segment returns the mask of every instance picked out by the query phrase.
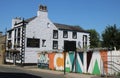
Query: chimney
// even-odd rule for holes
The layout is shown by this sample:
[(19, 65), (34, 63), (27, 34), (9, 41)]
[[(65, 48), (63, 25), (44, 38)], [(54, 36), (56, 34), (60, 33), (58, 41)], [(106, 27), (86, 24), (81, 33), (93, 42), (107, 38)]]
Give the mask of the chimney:
[(43, 17), (47, 17), (48, 15), (48, 13), (47, 6), (40, 5), (37, 13), (37, 16)]
[(40, 5), (39, 7), (39, 11), (47, 12), (47, 6)]
[(19, 17), (15, 17), (17, 18), (13, 18), (12, 21), (12, 28), (14, 28), (15, 24), (21, 22), (23, 20)]

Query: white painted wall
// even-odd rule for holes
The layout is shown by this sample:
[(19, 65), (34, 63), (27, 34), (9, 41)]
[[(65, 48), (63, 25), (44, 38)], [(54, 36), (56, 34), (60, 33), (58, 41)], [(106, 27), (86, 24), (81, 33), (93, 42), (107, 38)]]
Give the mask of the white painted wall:
[[(39, 39), (40, 39), (40, 48), (31, 48), (25, 47), (25, 63), (30, 63), (28, 62), (33, 63), (37, 63), (37, 57), (36, 57), (38, 52), (44, 51), (48, 51), (52, 50), (53, 35), (53, 30), (57, 30), (57, 29), (52, 22), (48, 19), (47, 14), (47, 12), (38, 12), (38, 16), (33, 20), (27, 24), (26, 29), (26, 41), (25, 41), (27, 45), (27, 38), (34, 38), (32, 37)], [(43, 39), (46, 40), (46, 47), (42, 47), (42, 41)], [(48, 28), (48, 24), (49, 22), (49, 26)]]
[(17, 18), (13, 18), (12, 21), (12, 28), (16, 27), (15, 26), (15, 23), (18, 23), (22, 21), (23, 20), (19, 17), (15, 17)]
[(79, 32), (77, 32), (77, 39), (73, 39), (72, 36), (72, 31), (68, 31), (68, 38), (63, 38), (63, 30), (59, 30), (58, 35), (59, 35), (58, 40), (58, 49), (63, 49), (64, 45), (64, 40), (72, 41), (76, 41), (76, 48), (80, 48), (78, 45), (78, 43), (79, 41), (82, 49), (83, 47), (83, 40), (82, 42), (83, 38), (83, 35), (87, 35), (88, 39), (87, 40), (88, 45), (87, 43), (88, 47), (90, 45), (89, 40), (89, 33)]

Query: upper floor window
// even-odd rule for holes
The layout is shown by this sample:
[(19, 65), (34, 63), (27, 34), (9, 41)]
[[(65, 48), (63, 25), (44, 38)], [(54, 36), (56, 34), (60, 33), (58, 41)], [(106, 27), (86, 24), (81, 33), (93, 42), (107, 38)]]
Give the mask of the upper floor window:
[(8, 38), (11, 38), (12, 34), (11, 30), (8, 34)]
[(72, 38), (75, 39), (77, 39), (77, 32), (73, 32), (72, 34)]
[(22, 29), (18, 28), (18, 37), (20, 37), (20, 34), (21, 30)]
[(16, 38), (16, 28), (14, 31), (14, 38)]
[(68, 32), (67, 31), (63, 31), (63, 38), (68, 38)]
[(83, 48), (87, 47), (87, 35), (83, 35)]
[(54, 39), (58, 39), (58, 30), (53, 30), (53, 37)]
[(21, 47), (20, 46), (20, 38), (17, 38), (17, 48)]

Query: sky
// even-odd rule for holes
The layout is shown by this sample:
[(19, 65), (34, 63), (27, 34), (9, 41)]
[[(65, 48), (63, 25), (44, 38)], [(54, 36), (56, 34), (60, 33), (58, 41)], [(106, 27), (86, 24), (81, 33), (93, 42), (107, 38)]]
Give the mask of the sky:
[(81, 27), (86, 30), (90, 29), (94, 29), (100, 34), (102, 34), (107, 26), (116, 24), (119, 29), (120, 27), (120, 0), (0, 0), (0, 32), (1, 30), (4, 34), (5, 33), (5, 29), (9, 30), (11, 28), (12, 20), (12, 19), (16, 17), (20, 17), (26, 19), (37, 15), (38, 7), (40, 4), (45, 5), (47, 6), (48, 10), (48, 17), (52, 22), (57, 23), (65, 24), (70, 25), (76, 25)]

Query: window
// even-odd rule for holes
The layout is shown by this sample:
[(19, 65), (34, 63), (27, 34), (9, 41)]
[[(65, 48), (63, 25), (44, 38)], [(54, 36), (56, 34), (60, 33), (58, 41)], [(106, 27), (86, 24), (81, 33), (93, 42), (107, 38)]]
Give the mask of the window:
[(31, 38), (27, 38), (27, 47), (38, 48), (40, 47), (40, 39)]
[(16, 39), (16, 28), (14, 32), (14, 36)]
[(53, 37), (54, 39), (58, 39), (58, 30), (53, 30)]
[(11, 30), (8, 34), (8, 38), (11, 38), (12, 33)]
[(68, 38), (68, 32), (67, 31), (63, 31), (63, 38)]
[(8, 40), (8, 45), (7, 43), (8, 49), (10, 49), (12, 48), (12, 44), (11, 40)]
[(46, 40), (42, 40), (42, 47), (46, 47)]
[(17, 38), (17, 43), (16, 47), (19, 48), (20, 48), (20, 38)]
[(58, 41), (53, 41), (53, 49), (58, 49)]
[(73, 39), (77, 39), (77, 32), (73, 32), (72, 37)]
[(16, 60), (19, 61), (20, 59), (20, 53), (16, 53)]
[(18, 37), (20, 37), (20, 30), (22, 29), (18, 28)]
[(87, 35), (83, 35), (83, 48), (87, 47)]
[(47, 23), (47, 27), (50, 28), (50, 23)]
[(16, 28), (14, 31), (14, 47), (15, 49), (16, 41), (17, 41), (16, 36)]

